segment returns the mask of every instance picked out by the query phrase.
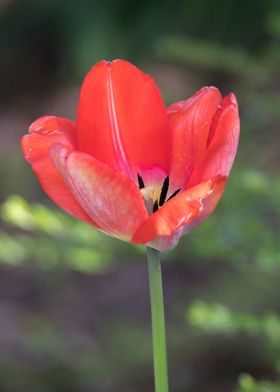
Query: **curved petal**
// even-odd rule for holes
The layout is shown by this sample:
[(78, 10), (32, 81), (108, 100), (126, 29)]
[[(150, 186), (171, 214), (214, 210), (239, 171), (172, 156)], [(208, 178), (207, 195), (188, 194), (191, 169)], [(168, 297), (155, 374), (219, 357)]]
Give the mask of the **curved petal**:
[(132, 241), (134, 243), (144, 243), (159, 250), (165, 250), (173, 248), (178, 242), (181, 236), (203, 222), (212, 213), (218, 202), (224, 190), (226, 182), (226, 177), (218, 177), (212, 179), (199, 184), (183, 192), (166, 203), (155, 213), (148, 218), (138, 229), (134, 234)]
[[(199, 213), (194, 220), (190, 222), (190, 223), (183, 227), (183, 234), (187, 233), (202, 223), (212, 214), (216, 207), (225, 189), (227, 181), (227, 176), (218, 176), (208, 180), (210, 188), (208, 192), (202, 197), (201, 202), (201, 208)], [(198, 187), (200, 185), (197, 185), (190, 189)]]
[(133, 233), (137, 228), (147, 217), (147, 211), (142, 197), (136, 185), (126, 176), (116, 171), (89, 155), (81, 152), (73, 152), (68, 154), (66, 149), (58, 143), (51, 148), (50, 154), (53, 160), (69, 185), (71, 191), (80, 204), (88, 214), (98, 225), (100, 229), (111, 235), (127, 241), (129, 241)]
[(167, 171), (169, 165), (170, 137), (167, 114), (159, 91), (152, 78), (144, 73), (128, 62), (121, 60), (116, 60), (111, 63), (102, 61), (95, 65), (88, 74), (82, 86), (78, 110), (77, 128), (79, 149), (80, 150), (93, 156), (97, 159), (115, 169), (120, 170), (129, 176), (134, 178), (139, 167), (143, 169), (149, 169), (157, 166)]
[(172, 105), (168, 108), (168, 113), (169, 121), (172, 133), (172, 157), (170, 178), (171, 180), (171, 188), (174, 190), (181, 188), (186, 189), (187, 184), (196, 163), (202, 157), (206, 150), (209, 130), (213, 117), (217, 110), (218, 106), (223, 99), (218, 89), (214, 87), (204, 87), (188, 100), (179, 102)]
[(69, 152), (76, 148), (75, 131), (76, 127), (74, 123), (66, 119), (52, 116), (44, 116), (35, 121), (29, 128), (30, 134), (23, 136), (22, 141), (22, 148), (25, 159), (30, 163), (40, 182), (43, 189), (50, 198), (64, 210), (87, 223), (95, 224), (83, 210), (68, 189), (59, 173), (49, 157), (49, 148), (54, 144), (59, 142), (66, 146)]
[(190, 180), (190, 186), (197, 184), (209, 178), (219, 175), (228, 176), (232, 166), (236, 153), (239, 139), (240, 127), (237, 102), (234, 94), (229, 94), (223, 101), (214, 118), (211, 127), (210, 138), (208, 147), (204, 157), (198, 164), (194, 171)]

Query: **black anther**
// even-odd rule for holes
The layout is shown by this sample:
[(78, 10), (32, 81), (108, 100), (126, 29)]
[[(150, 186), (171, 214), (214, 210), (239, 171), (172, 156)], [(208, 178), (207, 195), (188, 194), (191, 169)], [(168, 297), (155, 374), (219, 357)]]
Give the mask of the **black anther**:
[(164, 204), (167, 194), (169, 186), (169, 177), (167, 176), (164, 181), (163, 184), (161, 191), (159, 202), (159, 206), (162, 206)]
[(181, 190), (182, 189), (178, 189), (166, 200), (168, 201), (177, 195)]
[(159, 207), (158, 202), (158, 200), (156, 200), (153, 206), (153, 213), (157, 211)]
[(138, 172), (138, 181), (139, 189), (145, 188), (145, 186), (144, 182), (142, 178), (139, 174)]

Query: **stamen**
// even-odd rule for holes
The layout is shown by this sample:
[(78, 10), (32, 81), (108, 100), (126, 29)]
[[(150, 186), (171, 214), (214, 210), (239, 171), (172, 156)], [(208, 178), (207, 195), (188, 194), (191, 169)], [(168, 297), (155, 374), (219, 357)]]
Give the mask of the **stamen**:
[(167, 194), (169, 186), (169, 177), (167, 176), (164, 181), (163, 184), (160, 196), (159, 202), (159, 206), (162, 206), (164, 204)]
[(139, 189), (145, 188), (145, 186), (144, 182), (142, 178), (139, 174), (138, 172), (138, 181)]
[(168, 201), (177, 195), (181, 190), (181, 189), (182, 188), (178, 189), (166, 200)]
[(153, 213), (157, 211), (159, 207), (158, 202), (158, 200), (156, 200), (153, 206)]

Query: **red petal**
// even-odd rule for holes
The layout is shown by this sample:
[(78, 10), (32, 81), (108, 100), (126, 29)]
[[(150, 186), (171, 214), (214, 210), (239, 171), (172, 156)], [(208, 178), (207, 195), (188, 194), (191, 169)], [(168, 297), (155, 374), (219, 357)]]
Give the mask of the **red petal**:
[(189, 231), (201, 223), (212, 213), (218, 202), (224, 190), (226, 181), (226, 177), (218, 177), (202, 183), (183, 192), (166, 203), (155, 213), (148, 218), (138, 229), (135, 233), (132, 239), (132, 243), (148, 243), (148, 245), (159, 250), (166, 250), (174, 247), (177, 243), (181, 235)]
[[(201, 208), (199, 213), (195, 219), (189, 224), (184, 227), (184, 234), (185, 234), (199, 225), (205, 221), (212, 213), (216, 207), (224, 191), (227, 181), (227, 177), (223, 176), (218, 176), (208, 180), (209, 187), (209, 191), (202, 197), (201, 202)], [(200, 186), (202, 184), (199, 184), (189, 189), (194, 189)]]
[(93, 67), (85, 79), (81, 91), (78, 113), (78, 142), (80, 150), (89, 154), (113, 168), (122, 171), (128, 175), (132, 176), (130, 167), (152, 168), (158, 166), (167, 171), (169, 164), (170, 136), (166, 111), (158, 89), (151, 77), (143, 73), (130, 63), (122, 60), (116, 60), (111, 63), (103, 61)]
[(143, 198), (135, 184), (126, 176), (114, 170), (87, 154), (79, 152), (74, 152), (68, 155), (63, 146), (58, 144), (52, 147), (51, 155), (57, 166), (68, 182), (72, 192), (81, 205), (88, 214), (100, 227), (103, 230), (109, 234), (120, 238), (124, 240), (129, 240), (133, 233), (137, 228), (147, 217), (147, 213)]
[(180, 188), (185, 189), (193, 169), (197, 161), (202, 157), (206, 150), (209, 130), (212, 119), (222, 98), (218, 89), (214, 87), (204, 87), (190, 99), (173, 104), (168, 109), (168, 115), (173, 137), (172, 144), (172, 155), (171, 172), (170, 177), (172, 182), (171, 186), (174, 190)]
[(63, 180), (57, 170), (54, 166), (49, 156), (49, 147), (58, 142), (62, 143), (71, 151), (76, 148), (75, 133), (75, 123), (65, 119), (51, 116), (41, 117), (31, 125), (29, 129), (30, 133), (22, 138), (22, 147), (25, 159), (31, 164), (32, 168), (38, 177), (42, 187), (49, 197), (64, 210), (82, 220), (88, 223), (94, 224), (88, 216), (82, 209), (67, 188)]
[(190, 186), (192, 186), (216, 175), (228, 176), (230, 171), (236, 154), (239, 136), (240, 127), (237, 102), (234, 94), (229, 94), (223, 101), (213, 120), (213, 124), (211, 126), (212, 133), (205, 156), (199, 163), (195, 169), (190, 180)]

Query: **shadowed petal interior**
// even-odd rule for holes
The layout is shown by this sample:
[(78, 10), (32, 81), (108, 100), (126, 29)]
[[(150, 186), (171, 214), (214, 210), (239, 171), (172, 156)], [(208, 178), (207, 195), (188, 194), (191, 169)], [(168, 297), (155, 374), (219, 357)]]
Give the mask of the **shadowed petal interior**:
[(165, 250), (170, 249), (176, 245), (181, 235), (194, 228), (198, 224), (209, 216), (216, 206), (224, 190), (226, 181), (226, 177), (219, 176), (215, 178), (204, 182), (183, 192), (172, 199), (165, 204), (155, 213), (148, 218), (139, 228), (134, 235), (132, 241), (134, 243), (146, 243), (150, 246), (160, 250)]

